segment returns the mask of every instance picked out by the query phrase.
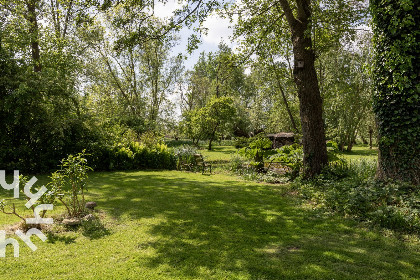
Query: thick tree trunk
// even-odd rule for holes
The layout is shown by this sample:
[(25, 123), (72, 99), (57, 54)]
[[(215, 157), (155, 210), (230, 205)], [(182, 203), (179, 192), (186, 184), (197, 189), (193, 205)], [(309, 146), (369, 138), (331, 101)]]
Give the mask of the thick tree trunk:
[(292, 30), (293, 48), (295, 62), (294, 69), (294, 79), (298, 89), (298, 95), (300, 102), (300, 114), (303, 137), (304, 163), (304, 177), (312, 177), (320, 173), (328, 161), (327, 157), (324, 124), (322, 116), (322, 100), (320, 92), (315, 68), (314, 64), (315, 60), (314, 54), (311, 48), (312, 46), (311, 39), (304, 34), (307, 29), (307, 24), (296, 22), (294, 30)]
[(311, 14), (311, 5), (310, 0), (296, 0), (297, 17), (295, 17), (288, 0), (278, 0), (283, 9), (292, 34), (292, 38), (294, 58), (294, 68), (293, 73), (295, 82), (297, 86), (300, 103), (300, 114), (303, 138), (304, 162), (304, 176), (307, 178), (313, 177), (321, 172), (323, 168), (328, 162), (325, 137), (324, 124), (322, 116), (322, 101), (316, 72), (314, 63), (315, 57), (312, 47), (312, 43), (310, 35), (308, 31)]
[(418, 29), (418, 24), (420, 17), (418, 10), (418, 5), (402, 5), (400, 0), (387, 1), (371, 0), (370, 5), (373, 21), (375, 56), (375, 61), (373, 74), (374, 90), (374, 110), (377, 120), (379, 140), (378, 145), (379, 151), (377, 177), (383, 180), (391, 179), (405, 181), (420, 186), (420, 99), (419, 94), (420, 74), (420, 41)]

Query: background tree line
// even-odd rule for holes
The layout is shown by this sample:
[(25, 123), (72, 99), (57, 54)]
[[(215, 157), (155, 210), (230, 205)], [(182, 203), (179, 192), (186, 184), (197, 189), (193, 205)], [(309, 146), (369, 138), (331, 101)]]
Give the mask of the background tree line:
[[(373, 1), (370, 6), (373, 17), (374, 47), (370, 44), (371, 33), (356, 31), (370, 18), (367, 1), (324, 0), (320, 1), (298, 0), (224, 2), (195, 0), (188, 1), (168, 19), (163, 21), (154, 16), (155, 1), (61, 0), (1, 0), (0, 50), (1, 94), (0, 112), (2, 123), (0, 134), (0, 161), (3, 168), (42, 171), (54, 168), (58, 159), (86, 148), (93, 152), (122, 141), (136, 141), (146, 130), (164, 134), (175, 127), (173, 94), (177, 93), (182, 101), (182, 120), (178, 130), (195, 140), (208, 139), (210, 150), (213, 141), (221, 137), (244, 136), (261, 132), (293, 131), (302, 135), (305, 174), (309, 177), (318, 174), (327, 163), (325, 139), (336, 139), (340, 148), (350, 150), (356, 139), (366, 140), (369, 129), (375, 127), (370, 100), (374, 91), (376, 119), (379, 125), (381, 158), (379, 174), (385, 177), (405, 173), (416, 182), (418, 175), (418, 162), (408, 155), (415, 154), (418, 137), (418, 68), (416, 48), (418, 40), (418, 17), (415, 13), (415, 1), (400, 2), (388, 0)], [(171, 49), (177, 42), (177, 32), (184, 26), (202, 30), (202, 22), (215, 10), (236, 21), (233, 38), (239, 46), (234, 52), (222, 43), (216, 53), (203, 53), (193, 69), (184, 74), (181, 55), (173, 55)], [(200, 40), (195, 33), (189, 41), (192, 50)], [(400, 158), (405, 158), (403, 172), (399, 174)], [(372, 48), (377, 51), (372, 61)]]

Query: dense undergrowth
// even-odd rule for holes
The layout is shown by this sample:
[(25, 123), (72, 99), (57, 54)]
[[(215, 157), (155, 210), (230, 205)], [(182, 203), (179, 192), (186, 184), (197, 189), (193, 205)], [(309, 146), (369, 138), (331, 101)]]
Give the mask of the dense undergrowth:
[(389, 229), (411, 233), (420, 234), (420, 192), (419, 188), (408, 183), (395, 181), (382, 181), (375, 179), (376, 162), (368, 161), (356, 161), (347, 163), (339, 167), (333, 166), (328, 167), (323, 174), (312, 180), (306, 180), (299, 179), (292, 183), (292, 187), (299, 192), (301, 198), (308, 202), (311, 202), (312, 207), (349, 216), (360, 221), (365, 221)]

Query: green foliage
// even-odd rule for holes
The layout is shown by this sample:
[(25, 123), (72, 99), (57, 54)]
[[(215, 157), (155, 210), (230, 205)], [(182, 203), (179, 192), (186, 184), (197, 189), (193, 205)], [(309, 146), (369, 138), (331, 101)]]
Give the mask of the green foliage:
[(416, 184), (420, 184), (420, 160), (418, 156), (420, 152), (420, 93), (420, 68), (420, 31), (418, 27), (420, 20), (420, 14), (418, 10), (418, 2), (410, 0), (405, 1), (375, 0), (371, 2), (371, 12), (373, 19), (374, 42), (375, 48), (375, 60), (373, 72), (374, 84), (374, 110), (377, 118), (380, 138), (379, 143), (380, 157), (378, 174), (383, 178), (390, 178), (402, 180), (408, 180)]
[(250, 140), (248, 147), (241, 148), (238, 152), (242, 155), (254, 161), (250, 163), (254, 165), (259, 172), (261, 172), (264, 170), (264, 159), (267, 159), (269, 155), (273, 153), (272, 148), (272, 141), (263, 135), (259, 135)]
[(76, 155), (70, 155), (61, 161), (60, 169), (50, 175), (51, 181), (48, 185), (50, 189), (51, 194), (55, 194), (58, 199), (64, 204), (68, 212), (68, 217), (77, 217), (83, 215), (85, 212), (85, 194), (88, 176), (88, 172), (93, 169), (87, 165), (86, 155), (84, 152)]
[(315, 207), (330, 211), (352, 216), (363, 221), (368, 221), (386, 228), (415, 233), (420, 233), (420, 191), (412, 185), (390, 181), (378, 181), (373, 178), (376, 168), (376, 162), (357, 161), (340, 165), (333, 165), (328, 167), (322, 174), (312, 181), (299, 181), (296, 185), (304, 198), (309, 199), (315, 202)]
[(196, 139), (209, 140), (209, 149), (211, 149), (211, 142), (224, 135), (229, 134), (232, 130), (232, 122), (235, 116), (236, 110), (233, 104), (233, 99), (230, 97), (213, 97), (203, 108), (197, 109), (188, 113), (189, 117), (184, 122), (184, 126), (189, 128), (190, 138)]
[[(0, 165), (2, 169), (10, 170), (17, 169), (23, 172), (45, 172), (56, 169), (58, 162), (67, 155), (77, 153), (88, 147), (92, 143), (100, 141), (101, 135), (81, 104), (81, 97), (76, 93), (75, 78), (78, 70), (76, 58), (56, 49), (57, 45), (52, 46), (46, 41), (42, 58), (43, 66), (41, 72), (32, 72), (32, 60), (27, 57), (27, 47), (19, 44), (27, 36), (20, 32), (26, 28), (25, 24), (11, 20), (5, 24), (0, 25), (0, 116), (2, 123), (0, 130)], [(9, 19), (15, 18), (16, 14), (10, 15)], [(68, 46), (72, 51), (74, 46)], [(12, 36), (14, 44), (10, 42)]]
[(165, 143), (168, 147), (173, 148), (185, 145), (193, 145), (193, 142), (189, 139), (177, 139), (179, 140), (173, 139), (165, 139)]
[(279, 162), (286, 167), (290, 170), (285, 174), (292, 180), (298, 177), (301, 173), (303, 166), (303, 149), (301, 145), (297, 144), (287, 145), (275, 150), (277, 152), (270, 157), (270, 161)]
[(180, 170), (186, 168), (190, 170), (194, 170), (197, 165), (194, 155), (198, 153), (197, 148), (193, 146), (189, 145), (183, 145), (174, 149), (174, 153), (177, 159), (177, 169)]
[(234, 145), (237, 149), (246, 147), (250, 144), (251, 138), (245, 137), (236, 137), (234, 141)]
[(332, 50), (325, 54), (317, 61), (320, 75), (321, 92), (323, 97), (324, 115), (326, 126), (326, 132), (329, 138), (336, 140), (339, 148), (342, 152), (347, 145), (347, 151), (351, 151), (357, 135), (368, 139), (368, 126), (372, 124), (374, 118), (371, 104), (372, 102), (372, 83), (371, 76), (369, 72), (372, 61), (371, 33), (363, 36), (359, 35), (354, 43), (358, 47), (353, 49), (349, 49), (343, 46), (338, 49)]
[(246, 162), (246, 158), (238, 154), (234, 154), (229, 161), (229, 168), (228, 166), (229, 171), (233, 172), (237, 174), (241, 174), (242, 170), (245, 168)]
[(128, 170), (151, 169), (174, 169), (176, 165), (176, 161), (174, 153), (160, 140), (154, 139), (146, 135), (143, 139), (147, 142), (140, 142), (132, 141), (128, 143), (116, 143), (112, 145), (100, 147), (96, 152), (90, 156), (92, 159), (92, 165), (95, 170)]
[(228, 167), (228, 171), (240, 176), (243, 180), (262, 182), (270, 183), (274, 184), (279, 183), (286, 183), (287, 179), (283, 175), (278, 173), (271, 170), (267, 170), (266, 172), (261, 172), (257, 169), (255, 164), (250, 163), (248, 159), (238, 154), (234, 154), (230, 159)]

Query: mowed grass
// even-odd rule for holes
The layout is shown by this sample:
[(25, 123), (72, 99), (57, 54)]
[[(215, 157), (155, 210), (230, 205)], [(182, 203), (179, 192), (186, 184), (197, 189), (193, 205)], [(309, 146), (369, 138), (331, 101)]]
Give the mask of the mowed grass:
[[(341, 152), (338, 154), (347, 160), (353, 161), (356, 160), (377, 160), (378, 154), (378, 150), (376, 146), (370, 149), (368, 145), (355, 145), (350, 152)], [(239, 150), (232, 146), (214, 146), (212, 150), (204, 149), (198, 151), (204, 156), (207, 161), (211, 161), (215, 162), (220, 161), (229, 161), (234, 154)]]
[[(244, 182), (227, 175), (204, 176), (198, 173), (170, 171), (143, 171), (135, 172), (94, 173), (90, 175), (89, 199), (97, 202), (107, 231), (102, 234), (92, 235), (81, 230), (57, 234), (44, 243), (32, 237), (39, 250), (32, 252), (21, 242), (20, 258), (13, 258), (11, 247), (7, 247), (7, 257), (0, 260), (0, 279), (7, 279), (328, 279), (418, 279), (420, 274), (420, 245), (414, 241), (402, 241), (364, 228), (354, 222), (337, 217), (326, 217), (300, 207), (284, 192), (286, 187)], [(1, 217), (2, 225), (11, 223), (13, 219)]]
[(350, 161), (361, 160), (376, 161), (378, 157), (378, 148), (374, 146), (371, 150), (368, 145), (355, 145), (350, 152), (342, 152), (340, 153), (345, 159)]
[(225, 162), (229, 161), (234, 154), (239, 150), (232, 146), (213, 146), (211, 151), (207, 150), (209, 149), (203, 149), (198, 151), (202, 154), (206, 161), (213, 162)]

